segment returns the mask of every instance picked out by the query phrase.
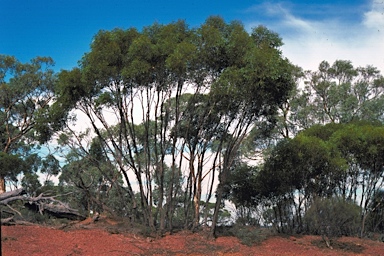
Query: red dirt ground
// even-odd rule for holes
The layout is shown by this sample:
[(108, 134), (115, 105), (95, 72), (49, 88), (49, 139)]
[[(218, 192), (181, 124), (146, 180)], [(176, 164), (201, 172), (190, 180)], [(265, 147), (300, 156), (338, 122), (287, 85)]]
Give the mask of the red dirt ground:
[(118, 228), (119, 223), (111, 221), (103, 225), (85, 222), (62, 229), (35, 225), (29, 226), (1, 226), (2, 255), (7, 256), (26, 255), (30, 256), (77, 255), (88, 255), (93, 256), (109, 255), (113, 256), (122, 255), (234, 255), (238, 256), (245, 255), (277, 256), (284, 255), (307, 255), (314, 256), (327, 255), (331, 256), (348, 255), (384, 255), (384, 243), (377, 241), (354, 238), (340, 238), (334, 245), (334, 249), (330, 249), (324, 246), (320, 237), (314, 236), (287, 237), (273, 236), (259, 244), (250, 247), (242, 244), (236, 237), (220, 237), (214, 240), (208, 239), (204, 233), (181, 232), (159, 238), (147, 238), (127, 232), (122, 232)]

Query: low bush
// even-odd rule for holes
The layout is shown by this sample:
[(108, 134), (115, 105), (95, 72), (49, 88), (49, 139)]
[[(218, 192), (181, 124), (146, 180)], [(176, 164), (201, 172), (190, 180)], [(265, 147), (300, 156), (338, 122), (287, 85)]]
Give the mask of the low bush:
[(252, 226), (241, 225), (239, 224), (235, 224), (234, 226), (229, 229), (229, 234), (232, 236), (236, 237), (240, 240), (242, 244), (249, 246), (251, 246), (255, 244), (259, 244), (267, 239), (271, 232), (269, 229)]
[(357, 236), (360, 228), (360, 213), (361, 211), (359, 206), (352, 202), (337, 198), (316, 198), (313, 202), (311, 206), (306, 213), (304, 217), (304, 221), (306, 225), (308, 234), (321, 235), (326, 242), (331, 243), (332, 238), (343, 236)]

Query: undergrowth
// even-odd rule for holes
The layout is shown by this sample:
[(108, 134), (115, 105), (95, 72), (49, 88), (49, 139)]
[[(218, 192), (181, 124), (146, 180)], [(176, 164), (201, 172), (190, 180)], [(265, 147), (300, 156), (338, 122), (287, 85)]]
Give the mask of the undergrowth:
[(257, 244), (259, 244), (268, 239), (268, 237), (272, 235), (272, 231), (266, 228), (262, 228), (253, 226), (240, 225), (236, 224), (236, 225), (228, 227), (220, 227), (218, 230), (218, 235), (221, 236), (233, 236), (239, 239), (241, 243), (245, 245), (250, 246)]

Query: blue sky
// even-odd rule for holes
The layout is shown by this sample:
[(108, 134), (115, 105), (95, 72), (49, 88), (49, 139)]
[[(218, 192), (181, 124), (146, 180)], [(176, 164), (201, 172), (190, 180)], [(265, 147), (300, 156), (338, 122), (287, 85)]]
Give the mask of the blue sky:
[(304, 68), (314, 70), (323, 59), (331, 63), (337, 59), (351, 60), (355, 66), (374, 65), (384, 73), (384, 0), (345, 0), (301, 1), (297, 0), (279, 1), (253, 1), (245, 0), (229, 1), (225, 0), (217, 1), (202, 0), (176, 1), (172, 0), (166, 1), (140, 0), (142, 1), (114, 0), (103, 1), (97, 0), (90, 1), (80, 0), (0, 0), (0, 54), (13, 55), (24, 62), (36, 56), (51, 56), (56, 62), (55, 70), (73, 68), (89, 48), (92, 38), (100, 29), (109, 30), (117, 27), (124, 29), (134, 27), (140, 29), (155, 22), (166, 24), (179, 19), (185, 20), (190, 27), (198, 27), (209, 15), (220, 15), (228, 22), (232, 20), (240, 20), (248, 30), (261, 24), (280, 34), (284, 41), (283, 53), (291, 62)]

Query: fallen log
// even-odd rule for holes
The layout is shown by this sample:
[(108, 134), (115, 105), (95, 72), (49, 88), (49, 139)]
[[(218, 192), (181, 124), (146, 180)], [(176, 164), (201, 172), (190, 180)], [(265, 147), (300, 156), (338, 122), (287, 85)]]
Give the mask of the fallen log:
[(0, 195), (0, 205), (5, 205), (13, 211), (20, 215), (20, 213), (11, 207), (8, 203), (15, 201), (20, 200), (24, 202), (24, 206), (30, 210), (38, 211), (41, 214), (47, 214), (54, 217), (59, 218), (66, 218), (72, 220), (83, 220), (87, 218), (80, 214), (78, 210), (70, 208), (68, 204), (56, 199), (52, 196), (44, 196), (43, 193), (36, 197), (26, 196), (25, 191), (23, 188), (7, 192)]
[(27, 226), (38, 225), (36, 224), (31, 222), (20, 220), (16, 220), (12, 217), (8, 217), (10, 218), (1, 219), (1, 225), (9, 225), (7, 226), (14, 225), (23, 225)]
[(2, 225), (7, 224), (11, 224), (9, 223), (14, 222), (14, 221), (13, 217), (14, 219), (13, 215), (12, 217), (6, 218), (2, 219), (4, 218), (1, 218), (1, 223)]
[(27, 194), (26, 193), (25, 189), (21, 188), (19, 189), (15, 189), (17, 190), (10, 191), (0, 194), (0, 204), (6, 205), (7, 204), (12, 201), (24, 199), (23, 195)]
[(55, 203), (53, 202), (46, 203), (42, 201), (36, 200), (30, 200), (24, 204), (28, 209), (33, 210), (40, 212), (40, 214), (47, 214), (54, 217), (59, 218), (64, 218), (72, 220), (82, 220), (86, 219), (86, 217), (82, 215), (75, 209), (73, 209), (60, 202), (61, 203), (57, 204), (57, 200), (55, 200)]

